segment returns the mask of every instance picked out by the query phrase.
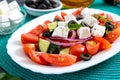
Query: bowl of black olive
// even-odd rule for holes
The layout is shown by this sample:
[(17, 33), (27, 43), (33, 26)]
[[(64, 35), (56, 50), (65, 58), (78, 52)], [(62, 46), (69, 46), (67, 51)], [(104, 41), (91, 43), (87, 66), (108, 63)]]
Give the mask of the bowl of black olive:
[(62, 7), (62, 3), (58, 0), (25, 0), (24, 6), (28, 14), (35, 16), (39, 16), (52, 12), (60, 10)]

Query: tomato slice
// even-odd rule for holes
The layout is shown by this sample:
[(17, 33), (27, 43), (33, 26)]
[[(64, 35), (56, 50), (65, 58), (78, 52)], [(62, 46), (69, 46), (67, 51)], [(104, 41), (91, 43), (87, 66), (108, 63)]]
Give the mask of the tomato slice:
[(117, 28), (107, 34), (105, 37), (105, 39), (106, 39), (111, 43), (113, 43), (120, 35), (120, 28)]
[(115, 21), (114, 20), (110, 14), (106, 14), (106, 16), (107, 20), (111, 21)]
[(35, 35), (38, 36), (44, 31), (43, 28), (43, 26), (41, 25), (37, 25), (36, 27), (29, 32), (30, 33)]
[(72, 46), (71, 46), (69, 50), (70, 54), (77, 56), (77, 61), (81, 60), (80, 59), (80, 55), (84, 53), (85, 53), (85, 46), (81, 44), (77, 44)]
[(30, 33), (23, 33), (21, 36), (21, 42), (24, 43), (34, 43), (38, 42), (38, 36), (34, 35)]
[(112, 22), (115, 26), (115, 28), (120, 28), (120, 21), (114, 21)]
[(96, 37), (94, 39), (96, 42), (100, 42), (100, 49), (107, 49), (111, 48), (111, 45), (109, 41), (101, 37)]
[(61, 15), (64, 20), (65, 16), (66, 16), (68, 15), (64, 12), (61, 12)]
[(49, 63), (56, 66), (69, 66), (75, 63), (76, 61), (76, 56), (65, 54), (51, 54), (45, 53), (41, 55), (43, 56), (42, 57)]
[(48, 64), (41, 56), (41, 54), (45, 54), (43, 52), (39, 52), (35, 51), (36, 49), (36, 44), (29, 43), (27, 44), (23, 44), (23, 49), (26, 55), (27, 55), (35, 62), (41, 64)]
[(29, 54), (28, 52), (30, 58), (35, 62), (41, 64), (47, 64), (49, 63), (45, 61), (41, 55), (46, 53), (41, 52), (38, 52), (33, 50), (29, 50)]
[(64, 21), (64, 19), (58, 15), (57, 14), (54, 18), (54, 21)]
[(48, 24), (52, 22), (48, 20), (46, 20), (45, 22), (44, 20), (43, 27), (44, 32), (45, 31), (49, 31)]
[(98, 42), (96, 42), (92, 40), (90, 41), (88, 41), (84, 44), (86, 44), (87, 52), (92, 55), (94, 55), (99, 51), (100, 43)]
[(23, 49), (26, 54), (27, 56), (28, 54), (30, 49), (31, 50), (35, 50), (35, 44), (29, 43), (27, 44), (23, 44), (22, 47), (23, 45)]
[(103, 18), (99, 18), (98, 20), (100, 25), (104, 26), (107, 21), (107, 19)]
[(76, 10), (72, 13), (75, 17), (76, 16), (80, 15), (82, 11), (84, 8), (85, 7), (80, 7), (80, 8)]

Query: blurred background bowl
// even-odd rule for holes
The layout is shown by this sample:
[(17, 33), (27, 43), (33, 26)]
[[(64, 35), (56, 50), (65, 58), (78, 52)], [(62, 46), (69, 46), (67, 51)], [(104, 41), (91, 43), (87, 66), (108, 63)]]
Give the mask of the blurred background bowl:
[[(23, 17), (18, 18), (20, 19), (13, 20), (9, 19), (6, 21), (4, 21), (0, 20), (0, 35), (5, 35), (13, 33), (19, 25), (21, 25), (24, 21), (26, 17), (27, 13), (26, 12), (21, 10), (20, 12), (23, 14)], [(1, 17), (2, 17), (2, 16), (1, 15)]]
[(24, 6), (28, 14), (35, 16), (39, 16), (50, 13), (51, 12), (57, 11), (61, 9), (62, 7), (62, 3), (58, 0), (53, 0), (59, 4), (59, 6), (55, 8), (47, 9), (40, 9), (32, 8), (27, 5), (26, 4), (25, 2)]

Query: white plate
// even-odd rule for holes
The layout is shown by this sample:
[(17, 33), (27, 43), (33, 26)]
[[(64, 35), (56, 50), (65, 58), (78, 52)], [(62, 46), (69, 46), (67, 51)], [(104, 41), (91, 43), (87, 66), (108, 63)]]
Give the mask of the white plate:
[[(86, 61), (82, 61), (78, 62), (71, 66), (66, 67), (62, 67), (50, 66), (40, 65), (34, 62), (24, 54), (24, 52), (22, 48), (22, 45), (20, 40), (21, 40), (20, 38), (22, 33), (25, 33), (29, 31), (35, 27), (36, 25), (41, 24), (46, 20), (53, 20), (53, 19), (56, 14), (60, 14), (59, 10), (58, 12), (51, 13), (46, 15), (44, 15), (33, 20), (24, 25), (15, 32), (13, 34), (9, 40), (8, 39), (7, 50), (8, 54), (13, 60), (14, 61), (18, 64), (24, 68), (31, 70), (31, 71), (45, 74), (59, 74), (72, 72), (85, 69), (89, 67), (93, 66), (106, 60), (110, 58), (119, 52), (120, 50), (119, 51), (120, 45), (119, 46), (120, 42), (120, 38), (115, 41), (112, 45), (112, 48), (108, 50), (105, 50), (100, 52), (94, 56), (93, 56), (91, 60), (84, 62)], [(120, 20), (120, 16), (117, 15), (109, 12), (103, 11), (96, 9), (91, 9), (91, 12), (96, 13), (103, 12), (111, 14), (115, 20)], [(75, 9), (72, 9), (68, 10), (64, 10), (64, 12), (68, 13), (72, 13)]]

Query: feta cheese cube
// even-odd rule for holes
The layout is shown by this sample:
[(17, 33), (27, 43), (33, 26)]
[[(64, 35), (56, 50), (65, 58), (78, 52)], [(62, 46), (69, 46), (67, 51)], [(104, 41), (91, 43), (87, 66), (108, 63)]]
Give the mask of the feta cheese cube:
[(91, 14), (91, 9), (89, 8), (84, 8), (81, 13), (81, 15), (84, 17), (92, 15)]
[[(17, 8), (11, 11), (10, 16), (9, 17), (12, 21), (16, 20), (15, 23), (20, 23), (22, 21), (23, 14)], [(20, 19), (20, 20), (17, 20), (17, 19)], [(21, 19), (20, 18), (21, 18)]]
[(98, 37), (103, 37), (105, 33), (105, 28), (106, 30), (105, 26), (100, 26), (102, 25), (95, 24), (92, 29), (92, 35)]
[(8, 4), (10, 9), (11, 10), (16, 9), (16, 8), (20, 10), (21, 10), (19, 5), (16, 0), (13, 1)]
[(58, 24), (58, 26), (68, 27), (68, 22), (63, 21), (59, 21)]
[(57, 36), (65, 38), (67, 38), (69, 33), (69, 28), (68, 27), (58, 26), (54, 31), (52, 35), (53, 36)]
[(8, 16), (3, 15), (1, 16), (0, 17), (0, 23), (1, 21), (0, 26), (1, 27), (9, 27), (11, 25), (9, 20)]
[(87, 38), (91, 36), (90, 29), (89, 27), (82, 27), (78, 29), (77, 32), (78, 35), (80, 39)]
[(0, 2), (0, 6), (1, 14), (4, 15), (9, 15), (10, 10), (8, 4), (6, 0), (4, 0)]
[(94, 17), (90, 16), (86, 16), (83, 20), (85, 23), (92, 27), (94, 24), (98, 24), (97, 18), (96, 20)]
[(69, 22), (71, 20), (77, 21), (75, 16), (72, 14), (67, 14), (69, 15), (65, 16), (65, 21)]
[(79, 24), (80, 24), (84, 21), (83, 20), (83, 19), (80, 20), (76, 22)]

